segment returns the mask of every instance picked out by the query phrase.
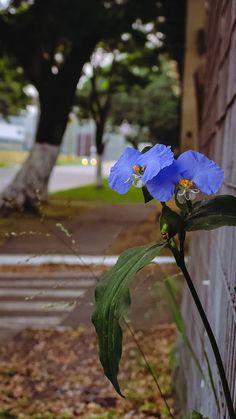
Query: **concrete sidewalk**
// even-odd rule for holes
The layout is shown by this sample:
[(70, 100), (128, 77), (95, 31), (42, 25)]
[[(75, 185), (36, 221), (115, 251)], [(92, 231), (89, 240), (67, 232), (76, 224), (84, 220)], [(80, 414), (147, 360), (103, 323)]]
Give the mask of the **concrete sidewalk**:
[[(60, 166), (55, 166), (52, 172), (49, 183), (49, 192), (54, 192), (58, 191), (87, 185), (95, 182), (96, 176), (96, 167), (88, 165), (89, 166), (73, 165), (64, 165)], [(20, 169), (21, 165), (17, 165), (8, 167), (0, 168), (0, 194), (4, 189), (13, 179), (17, 173)], [(105, 177), (109, 176), (111, 163), (105, 163), (103, 169), (103, 173)]]
[[(59, 223), (54, 219), (41, 222), (36, 217), (32, 226), (35, 233), (31, 235), (27, 234), (18, 235), (14, 234), (6, 238), (4, 243), (0, 247), (0, 254), (26, 254), (33, 255), (64, 254), (68, 255), (72, 254), (77, 255), (108, 255), (119, 254), (122, 248), (122, 244), (126, 248), (137, 245), (141, 245), (153, 240), (149, 233), (153, 231), (157, 231), (156, 217), (157, 211), (155, 205), (133, 204), (127, 204), (123, 205), (115, 204), (102, 204), (98, 206), (90, 208), (71, 219), (66, 218), (58, 220)], [(128, 240), (124, 241), (124, 235), (129, 235)], [(9, 233), (11, 233), (10, 226), (9, 224)], [(116, 247), (116, 243), (121, 244)]]

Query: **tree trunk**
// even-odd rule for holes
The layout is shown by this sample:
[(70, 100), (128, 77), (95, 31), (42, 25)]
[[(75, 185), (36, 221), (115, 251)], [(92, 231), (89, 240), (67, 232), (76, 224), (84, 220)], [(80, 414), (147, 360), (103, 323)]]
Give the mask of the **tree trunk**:
[(96, 187), (100, 190), (103, 186), (102, 163), (103, 165), (103, 156), (105, 145), (103, 141), (104, 130), (105, 124), (104, 120), (102, 120), (98, 123), (97, 121), (96, 128), (96, 141), (97, 161), (96, 180)]
[(0, 199), (0, 206), (2, 209), (7, 211), (12, 210), (21, 210), (38, 211), (41, 201), (47, 199), (47, 187), (49, 178), (59, 152), (59, 145), (41, 144), (35, 143), (28, 158), (11, 183), (4, 191)]
[(40, 107), (40, 117), (37, 129), (36, 138), (36, 142), (29, 157), (11, 183), (5, 190), (0, 198), (0, 209), (5, 210), (38, 210), (41, 199), (45, 199), (47, 195), (47, 186), (49, 178), (57, 157), (72, 106), (76, 89), (84, 63), (88, 60), (93, 49), (96, 43), (96, 39), (91, 39), (86, 45), (74, 46), (71, 51), (62, 67), (57, 75), (52, 74), (51, 69), (45, 73), (37, 80), (36, 73), (35, 80), (35, 85), (39, 93)]
[(103, 176), (102, 172), (103, 164), (103, 155), (99, 154), (97, 154), (97, 159), (96, 176), (96, 186), (99, 190), (100, 189), (103, 187)]
[(36, 134), (36, 141), (28, 158), (9, 186), (4, 191), (0, 200), (0, 208), (4, 211), (17, 210), (23, 211), (25, 210), (34, 212), (38, 211), (41, 200), (46, 200), (47, 194), (47, 189), (48, 181), (60, 149), (60, 146), (66, 126), (73, 99), (73, 94), (71, 90), (69, 98), (68, 92), (64, 93), (63, 86), (59, 87), (52, 83), (44, 93), (44, 91), (39, 93), (41, 111)]

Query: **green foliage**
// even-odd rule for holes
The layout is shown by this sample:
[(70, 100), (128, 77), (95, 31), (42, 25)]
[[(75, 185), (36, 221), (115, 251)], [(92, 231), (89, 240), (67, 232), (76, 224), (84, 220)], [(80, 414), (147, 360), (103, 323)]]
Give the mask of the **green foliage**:
[[(109, 42), (105, 43), (100, 43), (91, 58), (90, 62), (91, 76), (84, 76), (88, 78), (77, 92), (75, 104), (78, 109), (78, 116), (81, 118), (93, 118), (96, 125), (96, 144), (98, 154), (102, 154), (104, 148), (103, 139), (103, 135), (108, 118), (111, 125), (117, 122), (113, 111), (114, 107), (112, 105), (118, 93), (129, 97), (137, 88), (141, 90), (150, 84), (153, 75), (152, 64), (157, 65), (159, 58), (159, 47), (153, 49), (150, 55), (150, 49), (145, 46), (148, 34), (143, 32), (142, 42), (135, 42), (135, 37), (130, 35), (129, 41), (119, 41), (119, 51), (113, 49)], [(122, 108), (122, 118), (120, 114), (120, 120), (118, 125), (128, 117)], [(110, 64), (105, 64), (109, 54)], [(130, 51), (130, 43), (133, 47)], [(144, 128), (140, 126), (139, 131)]]
[(143, 203), (143, 197), (141, 191), (134, 187), (131, 187), (127, 194), (123, 195), (118, 194), (111, 189), (108, 184), (107, 180), (104, 179), (103, 188), (99, 189), (93, 184), (71, 189), (59, 191), (51, 194), (54, 198), (60, 198), (68, 200), (74, 200), (105, 203), (114, 203), (118, 204), (127, 203)]
[(166, 241), (161, 242), (130, 249), (122, 253), (114, 267), (108, 272), (104, 276), (97, 286), (95, 295), (96, 303), (92, 318), (93, 323), (95, 327), (99, 342), (99, 350), (100, 360), (105, 374), (111, 382), (118, 393), (122, 395), (117, 378), (119, 368), (119, 364), (122, 352), (122, 330), (120, 323), (122, 317), (130, 303), (129, 286), (135, 275), (140, 269), (152, 261), (154, 257), (160, 253), (162, 249), (166, 246)]
[(224, 226), (236, 226), (236, 197), (229, 195), (223, 195), (207, 200), (200, 201), (194, 204), (190, 214), (185, 220), (185, 227), (186, 231), (206, 230), (210, 230)]
[[(150, 262), (166, 246), (170, 247), (177, 259), (182, 260), (179, 252), (173, 239), (172, 240), (173, 246), (170, 245), (169, 241), (163, 241), (159, 243), (146, 245), (138, 248), (129, 249), (121, 255), (112, 270), (105, 274), (102, 280), (97, 286), (95, 295), (96, 303), (92, 320), (95, 326), (99, 341), (99, 346), (100, 360), (105, 374), (111, 382), (118, 393), (122, 395), (117, 378), (122, 350), (122, 330), (120, 322), (125, 311), (130, 304), (129, 286), (134, 277), (135, 273)], [(184, 238), (184, 229), (186, 226), (190, 229), (203, 228), (211, 229), (224, 225), (235, 225), (236, 215), (235, 209), (236, 203), (236, 198), (229, 196), (212, 198), (212, 200), (199, 202), (193, 206), (191, 214), (187, 217), (185, 226), (180, 216), (176, 213), (166, 206), (163, 207), (161, 221), (161, 231), (163, 235), (167, 234), (171, 237), (177, 233)], [(165, 283), (172, 313), (178, 329), (194, 360), (201, 375), (204, 376), (203, 371), (189, 340), (185, 328), (182, 316), (171, 285), (170, 281), (166, 280)], [(217, 401), (216, 393), (209, 363), (206, 356), (211, 386)]]
[[(60, 146), (73, 103), (77, 86), (84, 66), (89, 60), (94, 50), (98, 45), (106, 44), (109, 50), (119, 52), (120, 58), (125, 53), (129, 52), (129, 65), (123, 59), (123, 63), (126, 67), (125, 78), (131, 84), (141, 76), (140, 69), (143, 65), (144, 58), (143, 47), (147, 44), (146, 51), (151, 69), (156, 61), (155, 45), (157, 44), (160, 52), (170, 53), (177, 59), (180, 69), (183, 56), (184, 37), (178, 34), (184, 32), (185, 0), (181, 0), (181, 7), (173, 9), (171, 0), (160, 1), (150, 0), (146, 4), (143, 0), (107, 1), (89, 0), (83, 1), (71, 0), (68, 8), (68, 0), (52, 0), (48, 1), (36, 0), (11, 0), (7, 5), (2, 7), (0, 13), (0, 51), (3, 55), (15, 60), (17, 65), (23, 68), (25, 76), (38, 90), (41, 113), (36, 137), (39, 142), (43, 139), (47, 138), (48, 143)], [(106, 100), (101, 113), (101, 107), (93, 97), (93, 102), (99, 110), (99, 127), (96, 140), (98, 154), (102, 154), (104, 147), (102, 137), (107, 111), (110, 99)], [(109, 88), (109, 73), (101, 75), (102, 79), (98, 82), (102, 90)], [(130, 64), (137, 70), (139, 74), (129, 71)], [(146, 42), (148, 36), (155, 40)], [(172, 54), (177, 46), (178, 54)], [(86, 106), (86, 102), (82, 96), (81, 101)], [(173, 38), (175, 48), (171, 48)], [(164, 14), (168, 17), (169, 25)], [(120, 65), (117, 60), (117, 67)]]
[(166, 68), (168, 65), (168, 59), (166, 65), (162, 64), (160, 69), (157, 73), (153, 75), (146, 87), (142, 88), (136, 85), (130, 92), (120, 92), (115, 95), (112, 101), (112, 105), (110, 114), (112, 123), (117, 126), (125, 119), (131, 124), (138, 127), (140, 141), (146, 140), (144, 133), (145, 133), (145, 128), (154, 143), (158, 140), (165, 144), (175, 145), (178, 143), (179, 115), (179, 101), (177, 72), (170, 73)]
[[(96, 122), (104, 113), (106, 118), (110, 110), (110, 102), (114, 94), (118, 92), (129, 92), (134, 85), (143, 86), (147, 84), (150, 71), (145, 75), (140, 69), (137, 73), (137, 68), (131, 54), (126, 52), (123, 54), (124, 58), (115, 51), (110, 51), (108, 45), (103, 43), (101, 48), (100, 45), (95, 51), (90, 62), (92, 73), (90, 77), (86, 76), (87, 80), (77, 92), (75, 104), (79, 107), (78, 111), (79, 117), (84, 118), (92, 117)], [(111, 63), (105, 65), (106, 56), (109, 52)], [(143, 64), (144, 68), (149, 70), (149, 63), (148, 61)], [(144, 50), (142, 50), (142, 54), (144, 55)]]
[[(185, 0), (180, 0), (180, 7), (173, 9), (172, 0), (159, 1), (149, 0), (148, 4), (140, 0), (130, 0), (120, 1), (108, 0), (104, 1), (92, 0), (81, 1), (71, 0), (68, 8), (68, 0), (52, 0), (48, 1), (36, 0), (11, 0), (7, 5), (3, 5), (0, 12), (0, 50), (1, 54), (15, 60), (17, 66), (23, 67), (25, 77), (38, 89), (41, 113), (36, 137), (39, 142), (46, 137), (49, 144), (60, 145), (74, 100), (76, 90), (84, 64), (88, 62), (95, 48), (100, 44), (107, 44), (110, 51), (119, 51), (121, 57), (125, 51), (129, 53), (130, 63), (138, 70), (139, 74), (129, 71), (129, 66), (123, 61), (127, 70), (125, 77), (131, 83), (141, 75), (139, 70), (143, 65), (144, 55), (141, 46), (145, 45), (147, 36), (154, 37), (154, 42), (148, 41), (147, 53), (151, 69), (156, 61), (157, 56), (153, 47), (157, 43), (160, 52), (171, 53), (181, 66), (183, 56), (184, 32)], [(110, 101), (105, 101), (105, 110), (100, 118), (100, 124), (97, 142), (100, 146), (97, 153), (102, 154), (104, 146), (101, 140), (104, 127), (104, 117)], [(109, 83), (109, 74), (103, 74), (100, 86), (105, 90)], [(177, 46), (178, 54), (173, 53)], [(139, 46), (134, 49), (134, 43)], [(174, 38), (174, 49), (172, 44)]]
[[(159, 15), (165, 13), (166, 9), (162, 8), (162, 4), (157, 5), (156, 0), (149, 0), (148, 5), (139, 0), (115, 1), (111, 0), (103, 1), (91, 0), (83, 1), (71, 0), (68, 8), (68, 0), (52, 0), (45, 2), (38, 0), (31, 1), (23, 0), (11, 0), (9, 6), (2, 10), (0, 14), (0, 32), (1, 36), (0, 49), (18, 58), (22, 63), (29, 74), (35, 81), (39, 82), (41, 77), (51, 74), (51, 68), (54, 64), (60, 71), (75, 45), (80, 47), (82, 54), (85, 48), (88, 52), (86, 60), (88, 60), (89, 54), (98, 42), (109, 42), (110, 47), (120, 49), (120, 44), (124, 45), (121, 39), (122, 34), (132, 34), (134, 42), (142, 45), (145, 31), (144, 23), (151, 22), (159, 26), (154, 28), (167, 33), (168, 23), (162, 24), (158, 19)], [(172, 18), (177, 18), (184, 33), (183, 21), (184, 11), (182, 6)], [(38, 67), (34, 69), (34, 60), (37, 56)], [(138, 18), (143, 24), (134, 25)], [(132, 42), (127, 42), (131, 51), (132, 47)], [(58, 52), (62, 56), (62, 60), (57, 57)], [(77, 62), (81, 59), (78, 53)], [(74, 72), (79, 70), (75, 65)], [(170, 5), (172, 0), (167, 0)], [(171, 9), (169, 14), (171, 20)], [(173, 22), (171, 28), (173, 32)], [(63, 75), (66, 77), (69, 73)]]
[(169, 239), (176, 235), (177, 233), (182, 231), (184, 226), (183, 224), (183, 220), (181, 216), (166, 205), (162, 208), (162, 213), (160, 219), (160, 229), (161, 233), (164, 237), (166, 234), (168, 239)]
[(13, 60), (3, 56), (0, 59), (0, 115), (5, 118), (10, 115), (14, 115), (18, 114), (21, 110), (26, 108), (26, 106), (30, 101), (28, 96), (24, 93), (23, 89), (26, 85), (26, 81), (24, 77), (22, 68), (16, 65), (16, 64)]

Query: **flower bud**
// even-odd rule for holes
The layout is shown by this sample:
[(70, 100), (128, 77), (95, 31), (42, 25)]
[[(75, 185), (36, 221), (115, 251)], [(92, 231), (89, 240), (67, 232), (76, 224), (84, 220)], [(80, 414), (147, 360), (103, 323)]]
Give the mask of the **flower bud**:
[(173, 237), (184, 228), (183, 220), (179, 214), (172, 210), (167, 206), (165, 205), (163, 208), (162, 213), (160, 219), (160, 230), (162, 235), (164, 239), (169, 239)]

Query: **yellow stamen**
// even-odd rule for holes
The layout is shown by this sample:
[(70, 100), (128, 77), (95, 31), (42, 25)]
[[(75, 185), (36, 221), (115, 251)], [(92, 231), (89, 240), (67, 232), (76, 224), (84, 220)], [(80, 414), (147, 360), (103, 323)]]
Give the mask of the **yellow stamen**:
[(134, 165), (133, 168), (134, 171), (138, 173), (139, 173), (140, 167), (138, 165)]
[(137, 165), (134, 165), (133, 168), (134, 172), (135, 172), (139, 174), (143, 174), (145, 169), (145, 168), (143, 165), (142, 167)]
[(190, 188), (194, 186), (194, 183), (191, 181), (187, 179), (182, 179), (179, 181), (179, 185), (183, 188)]

